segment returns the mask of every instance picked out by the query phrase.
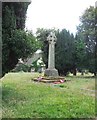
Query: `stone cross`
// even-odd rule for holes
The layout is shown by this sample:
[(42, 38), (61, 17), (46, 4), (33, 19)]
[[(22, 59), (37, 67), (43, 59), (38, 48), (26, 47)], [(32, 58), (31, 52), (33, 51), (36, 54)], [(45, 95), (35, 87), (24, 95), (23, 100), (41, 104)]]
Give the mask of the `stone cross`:
[(45, 75), (48, 76), (58, 76), (58, 72), (55, 68), (55, 44), (57, 40), (57, 39), (54, 32), (51, 32), (47, 38), (47, 40), (49, 44), (49, 49), (48, 62), (48, 69), (45, 70)]
[(55, 67), (55, 44), (57, 39), (54, 33), (51, 32), (49, 36), (48, 35), (47, 40), (49, 44), (49, 50), (48, 63), (48, 68), (50, 69), (54, 69)]

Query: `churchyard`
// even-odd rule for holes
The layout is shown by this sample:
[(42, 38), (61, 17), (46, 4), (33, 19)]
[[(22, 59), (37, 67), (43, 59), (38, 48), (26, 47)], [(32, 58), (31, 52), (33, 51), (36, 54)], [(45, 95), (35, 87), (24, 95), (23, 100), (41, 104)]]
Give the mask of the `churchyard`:
[[(15, 2), (15, 4), (12, 2), (8, 3), (4, 2), (2, 5), (2, 37), (2, 64), (2, 72), (0, 78), (2, 89), (1, 93), (2, 109), (2, 114), (0, 117), (5, 118), (28, 118), (35, 118), (33, 119), (42, 118), (87, 118), (95, 118), (96, 114), (95, 112), (96, 106), (96, 102), (95, 97), (96, 90), (95, 86), (96, 86), (95, 80), (97, 77), (97, 48), (97, 41), (95, 41), (97, 37), (95, 33), (95, 13), (97, 13), (97, 8), (91, 6), (85, 10), (81, 16), (79, 16), (80, 20), (80, 24), (76, 26), (76, 33), (72, 33), (68, 28), (64, 28), (65, 24), (63, 24), (63, 28), (61, 29), (56, 26), (49, 28), (42, 27), (37, 28), (36, 32), (34, 34), (33, 30), (25, 29), (26, 21), (26, 15), (27, 9), (30, 3), (31, 2), (25, 3), (21, 3)], [(43, 20), (39, 19), (38, 23)], [(69, 24), (69, 25), (71, 29), (71, 24)], [(70, 12), (70, 16), (72, 15)], [(33, 20), (33, 16), (31, 19)], [(33, 24), (31, 27), (33, 28)]]
[[(50, 33), (47, 38), (49, 48), (48, 51), (48, 65), (45, 69), (43, 73), (38, 71), (37, 72), (33, 71), (25, 72), (21, 68), (20, 71), (21, 72), (11, 71), (7, 74), (1, 79), (2, 83), (2, 117), (5, 118), (94, 118), (95, 116), (95, 79), (94, 75), (89, 73), (89, 70), (87, 73), (82, 71), (81, 71), (79, 75), (78, 72), (77, 68), (73, 73), (68, 71), (67, 75), (61, 76), (63, 75), (59, 75), (58, 71), (55, 66), (55, 44), (57, 40), (56, 36), (54, 32), (50, 32)], [(36, 59), (36, 53), (35, 51), (35, 55), (30, 58), (25, 62), (20, 59), (19, 58), (19, 63), (15, 66), (19, 68), (19, 65), (26, 65), (26, 63), (29, 65), (31, 64), (33, 60), (31, 59)], [(74, 73), (76, 71), (77, 75)], [(41, 60), (40, 58), (40, 62), (41, 64)], [(38, 59), (39, 55), (37, 58)], [(73, 74), (68, 74), (71, 73)], [(84, 74), (86, 75), (81, 75)]]
[(94, 118), (95, 116), (95, 79), (92, 74), (81, 76), (79, 73), (77, 76), (73, 76), (70, 74), (66, 77), (64, 78), (67, 80), (71, 80), (66, 82), (58, 84), (50, 83), (35, 82), (34, 83), (33, 78), (43, 76), (43, 74), (35, 73), (19, 72), (17, 73), (9, 73), (4, 76), (1, 80), (2, 80), (2, 117), (5, 118)]
[[(17, 72), (10, 72), (7, 74), (1, 79), (2, 83), (2, 117), (5, 118), (94, 118), (95, 116), (95, 78), (92, 73), (91, 75), (89, 72), (87, 74), (81, 75), (81, 73), (77, 73), (77, 76), (73, 74), (69, 73), (67, 75), (63, 76), (59, 75), (58, 71), (55, 67), (55, 48), (56, 38), (55, 33), (51, 32), (47, 38), (49, 45), (48, 63), (48, 67), (42, 73), (40, 72), (25, 72), (21, 70)], [(20, 60), (18, 61), (22, 64), (26, 64)], [(33, 56), (30, 60), (29, 58), (28, 61), (32, 61)]]

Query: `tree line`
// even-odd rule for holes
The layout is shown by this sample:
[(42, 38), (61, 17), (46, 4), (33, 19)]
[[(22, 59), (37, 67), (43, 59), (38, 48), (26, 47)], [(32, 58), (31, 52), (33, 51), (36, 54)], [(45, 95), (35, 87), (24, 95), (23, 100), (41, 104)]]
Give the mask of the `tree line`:
[(57, 39), (55, 55), (56, 59), (56, 64), (55, 64), (57, 69), (58, 69), (60, 75), (65, 75), (69, 73), (67, 72), (72, 72), (75, 76), (77, 70), (83, 74), (84, 71), (86, 70), (92, 73), (96, 76), (97, 72), (97, 65), (96, 67), (97, 61), (97, 42), (96, 35), (97, 37), (96, 22), (95, 17), (97, 14), (97, 8), (95, 8), (92, 6), (90, 6), (90, 7), (86, 9), (82, 16), (80, 18), (80, 22), (81, 22), (79, 26), (77, 26), (77, 32), (75, 36), (71, 33), (65, 29), (60, 30), (50, 29), (38, 29), (36, 33), (37, 37), (37, 39), (41, 41), (43, 45), (42, 48), (43, 52), (44, 50), (43, 58), (46, 65), (47, 67), (48, 55), (48, 44), (46, 40), (46, 38), (51, 31), (53, 31), (56, 33)]

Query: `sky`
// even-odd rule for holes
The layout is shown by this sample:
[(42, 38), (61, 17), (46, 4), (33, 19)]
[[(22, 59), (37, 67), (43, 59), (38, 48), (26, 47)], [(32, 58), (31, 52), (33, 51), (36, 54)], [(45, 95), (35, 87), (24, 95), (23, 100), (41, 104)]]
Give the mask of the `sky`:
[(26, 29), (31, 30), (32, 30), (34, 34), (36, 32), (37, 28), (55, 28), (60, 29), (60, 30), (64, 28), (70, 31), (71, 33), (75, 34), (76, 32), (76, 26), (78, 26), (80, 24), (79, 17), (83, 14), (87, 7), (88, 9), (91, 4), (91, 6), (95, 6), (95, 4), (96, 0), (32, 0), (32, 1), (28, 8), (27, 12), (26, 25)]

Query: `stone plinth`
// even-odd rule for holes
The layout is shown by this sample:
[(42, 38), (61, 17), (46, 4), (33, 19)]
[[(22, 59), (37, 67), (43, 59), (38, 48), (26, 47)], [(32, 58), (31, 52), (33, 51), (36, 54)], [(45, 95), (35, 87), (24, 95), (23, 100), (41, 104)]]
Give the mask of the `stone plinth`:
[(46, 69), (44, 75), (45, 76), (52, 76), (57, 77), (58, 75), (58, 70), (56, 69)]

